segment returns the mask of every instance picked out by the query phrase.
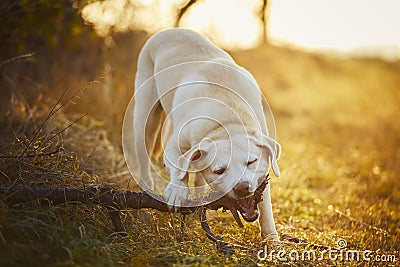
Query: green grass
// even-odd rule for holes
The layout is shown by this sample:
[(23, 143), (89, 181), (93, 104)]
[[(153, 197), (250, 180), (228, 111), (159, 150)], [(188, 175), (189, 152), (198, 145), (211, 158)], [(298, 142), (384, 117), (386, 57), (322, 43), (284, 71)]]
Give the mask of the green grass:
[[(279, 160), (282, 178), (272, 180), (272, 194), (275, 218), (279, 232), (301, 238), (317, 244), (335, 247), (338, 239), (346, 239), (349, 249), (370, 250), (377, 254), (395, 254), (398, 261), (391, 266), (398, 265), (400, 241), (400, 125), (397, 121), (400, 113), (400, 63), (387, 63), (377, 60), (335, 58), (268, 46), (250, 51), (237, 52), (233, 56), (253, 73), (266, 95), (275, 116), (278, 140), (282, 144), (283, 152)], [(258, 223), (246, 223), (243, 229), (238, 227), (229, 213), (209, 212), (210, 225), (215, 233), (224, 236), (224, 240), (244, 247), (229, 259), (217, 253), (214, 246), (205, 236), (195, 215), (188, 216), (186, 223), (186, 233), (181, 233), (179, 217), (154, 211), (127, 211), (123, 217), (129, 235), (125, 238), (114, 236), (109, 219), (102, 207), (79, 206), (75, 205), (49, 206), (44, 203), (31, 203), (9, 206), (0, 200), (0, 266), (200, 266), (253, 266), (262, 265), (303, 266), (389, 266), (389, 263), (332, 261), (260, 262), (256, 252), (265, 246), (259, 235)], [(130, 188), (127, 175), (109, 178), (125, 170), (119, 144), (111, 143), (108, 137), (116, 129), (108, 129), (107, 124), (88, 116), (62, 133), (65, 150), (52, 156), (14, 159), (0, 158), (0, 180), (2, 186), (20, 185), (29, 186), (67, 186), (78, 187), (106, 183), (121, 189)], [(37, 126), (48, 110), (40, 104), (29, 107), (16, 103), (13, 111), (1, 118), (2, 129), (14, 130), (2, 132), (1, 154), (18, 154), (24, 149), (35, 125)], [(51, 120), (35, 145), (46, 142), (50, 136), (76, 119), (80, 116), (58, 112)], [(306, 247), (292, 244), (284, 246), (288, 250), (297, 248), (301, 251)], [(51, 147), (41, 147), (38, 151), (49, 151), (57, 142), (51, 139)]]

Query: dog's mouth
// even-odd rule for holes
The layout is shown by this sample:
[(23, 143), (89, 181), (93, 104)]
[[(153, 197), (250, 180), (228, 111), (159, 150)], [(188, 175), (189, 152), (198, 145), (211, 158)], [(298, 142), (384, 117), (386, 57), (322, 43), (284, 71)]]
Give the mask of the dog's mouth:
[(267, 174), (262, 182), (252, 195), (242, 198), (238, 198), (234, 200), (236, 201), (234, 205), (236, 207), (231, 207), (229, 208), (231, 211), (236, 221), (241, 225), (240, 220), (238, 216), (237, 211), (241, 214), (243, 219), (248, 222), (252, 222), (258, 219), (259, 214), (257, 205), (262, 199), (262, 195), (268, 183), (269, 179), (269, 175)]
[(236, 200), (237, 204), (237, 209), (240, 213), (245, 221), (250, 222), (257, 220), (259, 215), (256, 201), (256, 197), (253, 195), (247, 197), (239, 199)]
[(252, 222), (258, 219), (259, 214), (258, 210), (257, 205), (262, 199), (262, 195), (269, 181), (269, 175), (267, 174), (262, 182), (255, 191), (252, 195), (242, 198), (234, 198), (228, 194), (221, 198), (217, 206), (210, 206), (211, 209), (217, 209), (222, 206), (224, 211), (230, 210), (235, 220), (241, 228), (243, 224), (240, 219), (239, 214), (240, 213), (243, 219), (248, 222)]

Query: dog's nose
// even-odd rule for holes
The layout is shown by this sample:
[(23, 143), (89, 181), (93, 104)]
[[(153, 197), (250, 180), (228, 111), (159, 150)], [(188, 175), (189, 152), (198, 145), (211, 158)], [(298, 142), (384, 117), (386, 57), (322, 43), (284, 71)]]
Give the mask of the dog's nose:
[(249, 191), (250, 185), (248, 182), (240, 182), (242, 183), (238, 183), (233, 189), (234, 193), (239, 197), (245, 197), (251, 194)]

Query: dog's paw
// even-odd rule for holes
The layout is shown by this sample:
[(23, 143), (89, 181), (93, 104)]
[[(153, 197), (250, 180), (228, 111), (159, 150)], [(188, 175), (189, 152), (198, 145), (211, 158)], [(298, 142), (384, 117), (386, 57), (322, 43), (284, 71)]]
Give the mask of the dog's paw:
[(261, 233), (261, 236), (265, 241), (270, 242), (280, 242), (280, 240), (277, 232), (272, 232), (268, 233)]
[(170, 211), (172, 211), (176, 212), (179, 207), (182, 207), (183, 203), (187, 200), (189, 192), (189, 190), (188, 185), (181, 181), (173, 181), (175, 182), (170, 182), (167, 186), (164, 191), (164, 199), (166, 202)]

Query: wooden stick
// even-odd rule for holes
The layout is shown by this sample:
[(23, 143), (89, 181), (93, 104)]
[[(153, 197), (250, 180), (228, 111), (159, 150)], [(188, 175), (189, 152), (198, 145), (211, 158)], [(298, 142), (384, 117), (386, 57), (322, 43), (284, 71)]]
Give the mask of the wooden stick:
[[(60, 204), (67, 203), (75, 204), (80, 203), (92, 205), (99, 205), (103, 206), (107, 209), (117, 235), (126, 236), (127, 233), (120, 217), (120, 211), (126, 209), (137, 209), (148, 208), (155, 209), (162, 212), (170, 212), (166, 203), (160, 201), (144, 192), (119, 191), (109, 188), (86, 188), (82, 189), (66, 188), (40, 188), (18, 187), (0, 187), (0, 194), (5, 202), (12, 204), (33, 201), (42, 199), (46, 199), (55, 205)], [(224, 196), (215, 201), (202, 206), (178, 207), (175, 212), (180, 213), (184, 215), (192, 213), (200, 209), (200, 219), (201, 225), (207, 236), (211, 240), (217, 245), (217, 249), (226, 254), (233, 254), (233, 250), (231, 246), (213, 233), (208, 225), (206, 217), (206, 210), (217, 210), (221, 208), (231, 211), (234, 218), (240, 227), (244, 227), (237, 212), (237, 202), (226, 196)], [(261, 200), (262, 194), (268, 182), (268, 177), (257, 189), (254, 195), (256, 204)]]
[[(116, 232), (125, 233), (126, 232), (119, 215), (120, 210), (129, 209), (137, 209), (148, 208), (155, 209), (162, 212), (169, 212), (168, 205), (143, 192), (118, 191), (108, 188), (87, 188), (83, 189), (65, 188), (39, 188), (17, 187), (0, 187), (0, 194), (4, 196), (5, 201), (10, 204), (32, 201), (42, 199), (47, 199), (54, 205), (66, 203), (80, 203), (93, 205), (101, 205), (107, 208)], [(203, 207), (210, 209), (216, 210), (220, 208), (229, 209), (234, 209), (232, 201), (224, 197)], [(178, 207), (176, 212), (184, 214), (189, 214), (194, 212), (200, 207)]]

